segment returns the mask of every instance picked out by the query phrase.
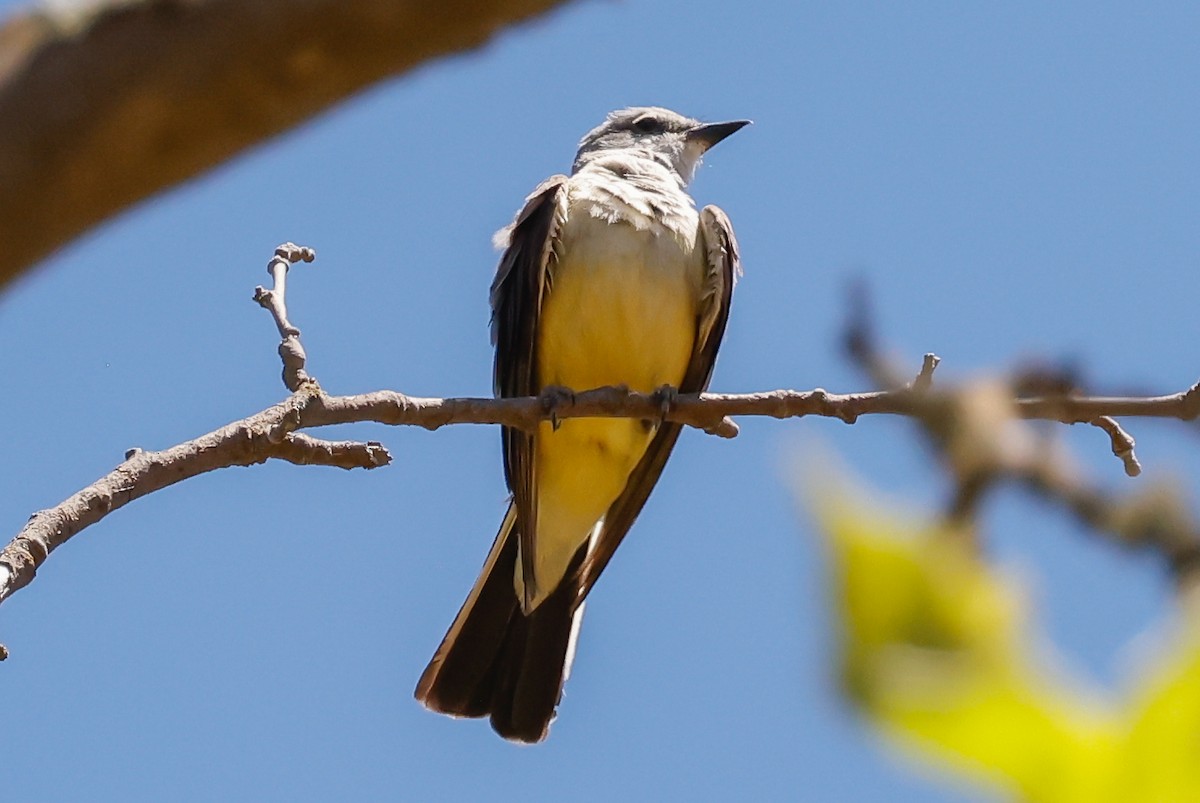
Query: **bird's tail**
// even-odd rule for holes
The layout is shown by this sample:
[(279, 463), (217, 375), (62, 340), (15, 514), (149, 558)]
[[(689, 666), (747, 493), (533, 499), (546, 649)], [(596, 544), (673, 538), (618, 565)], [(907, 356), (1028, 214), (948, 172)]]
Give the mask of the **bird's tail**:
[(584, 606), (575, 604), (577, 594), (576, 571), (587, 551), (586, 544), (579, 550), (559, 587), (528, 616), (522, 614), (513, 584), (519, 554), (515, 508), (511, 505), (477, 582), (420, 679), (415, 692), (416, 699), (431, 710), (457, 717), (480, 717), (489, 715), (494, 729), (506, 739), (534, 744), (547, 736), (570, 666)]

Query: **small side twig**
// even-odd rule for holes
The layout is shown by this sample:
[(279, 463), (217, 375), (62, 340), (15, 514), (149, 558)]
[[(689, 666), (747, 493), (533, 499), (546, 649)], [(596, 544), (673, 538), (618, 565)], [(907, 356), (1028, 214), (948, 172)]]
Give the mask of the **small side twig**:
[(291, 432), (280, 442), (269, 456), (299, 465), (322, 465), (347, 469), (361, 468), (366, 469), (381, 467), (391, 463), (391, 455), (380, 442), (332, 441), (315, 438), (299, 432)]
[(1103, 430), (1110, 436), (1113, 454), (1121, 460), (1124, 466), (1126, 475), (1130, 477), (1135, 477), (1141, 475), (1141, 466), (1134, 452), (1135, 444), (1134, 438), (1125, 431), (1116, 420), (1109, 416), (1101, 416), (1088, 423)]
[(940, 363), (940, 357), (933, 353), (926, 353), (923, 358), (922, 366), (917, 376), (912, 383), (911, 387), (914, 391), (921, 392), (928, 390), (931, 386), (934, 372)]
[(300, 340), (300, 330), (288, 320), (286, 302), (286, 280), (289, 267), (299, 261), (312, 262), (316, 255), (313, 249), (288, 242), (277, 247), (274, 256), (269, 262), (267, 268), (273, 279), (273, 288), (268, 290), (261, 286), (255, 287), (254, 300), (271, 313), (281, 337), (281, 342), (278, 350), (283, 363), (283, 381), (287, 389), (294, 392), (312, 379), (305, 371), (306, 355)]

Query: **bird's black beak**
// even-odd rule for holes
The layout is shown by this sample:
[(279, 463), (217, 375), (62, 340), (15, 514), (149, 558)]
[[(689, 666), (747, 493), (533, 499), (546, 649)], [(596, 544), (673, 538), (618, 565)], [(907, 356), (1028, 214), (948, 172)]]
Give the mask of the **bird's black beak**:
[(710, 148), (752, 122), (748, 120), (738, 120), (736, 121), (702, 124), (690, 130), (687, 134), (687, 140), (702, 143), (705, 150)]

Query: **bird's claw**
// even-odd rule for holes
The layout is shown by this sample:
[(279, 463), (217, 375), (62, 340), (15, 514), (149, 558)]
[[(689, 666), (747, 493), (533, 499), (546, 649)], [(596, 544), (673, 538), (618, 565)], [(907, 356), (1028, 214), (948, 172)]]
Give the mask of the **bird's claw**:
[(557, 408), (563, 405), (573, 405), (575, 401), (575, 394), (571, 389), (563, 386), (550, 385), (543, 388), (540, 395), (541, 403), (544, 411), (549, 415), (549, 419), (552, 426), (552, 430), (557, 431), (561, 425), (561, 420), (557, 415)]
[(658, 426), (666, 422), (666, 418), (679, 395), (679, 391), (676, 387), (669, 385), (662, 385), (653, 392), (652, 397), (658, 402), (659, 408), (659, 417)]

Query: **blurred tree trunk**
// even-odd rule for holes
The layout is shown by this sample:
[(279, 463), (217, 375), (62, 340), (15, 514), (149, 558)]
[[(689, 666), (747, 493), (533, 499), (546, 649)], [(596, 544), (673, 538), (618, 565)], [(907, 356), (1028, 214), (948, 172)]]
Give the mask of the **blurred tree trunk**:
[(286, 130), (382, 78), (402, 73), (428, 60), (479, 46), (506, 26), (545, 11), (563, 0), (121, 0), (80, 2), (77, 9), (29, 9), (0, 24), (0, 289), (58, 248), (129, 205), (210, 169), (246, 148)]

